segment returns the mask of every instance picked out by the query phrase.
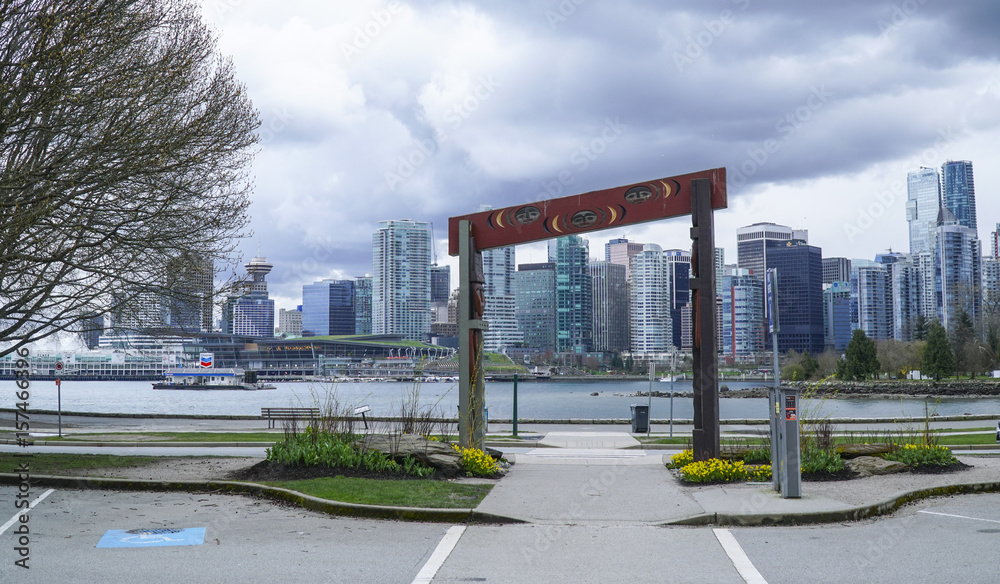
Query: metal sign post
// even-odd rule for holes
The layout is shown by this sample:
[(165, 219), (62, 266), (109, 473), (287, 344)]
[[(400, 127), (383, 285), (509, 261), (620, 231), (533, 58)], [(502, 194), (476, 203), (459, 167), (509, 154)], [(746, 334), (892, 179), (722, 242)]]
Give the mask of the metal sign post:
[(783, 401), (781, 393), (777, 343), (778, 322), (776, 296), (775, 292), (777, 285), (777, 269), (768, 269), (765, 277), (766, 301), (765, 308), (767, 312), (768, 330), (772, 338), (773, 358), (773, 386), (769, 393), (770, 442), (771, 446), (772, 476), (773, 490), (781, 492), (781, 476), (779, 471), (783, 466), (783, 457), (784, 451), (781, 447), (780, 440), (779, 422), (781, 415), (781, 402)]

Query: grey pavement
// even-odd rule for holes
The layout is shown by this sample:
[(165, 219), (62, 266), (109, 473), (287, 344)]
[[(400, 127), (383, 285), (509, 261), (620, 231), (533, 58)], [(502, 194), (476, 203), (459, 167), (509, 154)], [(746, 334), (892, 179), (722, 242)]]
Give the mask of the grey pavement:
[[(974, 468), (958, 472), (939, 475), (902, 474), (858, 479), (844, 482), (804, 482), (800, 499), (784, 499), (767, 484), (744, 484), (697, 486), (682, 484), (664, 464), (666, 457), (677, 450), (641, 450), (628, 428), (596, 424), (552, 424), (518, 428), (528, 436), (534, 435), (538, 440), (526, 440), (517, 447), (501, 448), (515, 464), (476, 510), (539, 524), (603, 524), (610, 523), (660, 525), (691, 521), (696, 523), (763, 522), (813, 517), (806, 522), (839, 521), (853, 511), (882, 504), (884, 513), (896, 508), (892, 502), (922, 490), (972, 484), (1000, 485), (1000, 457), (970, 457), (962, 459)], [(70, 432), (181, 430), (215, 430), (262, 429), (263, 421), (198, 419), (88, 418), (77, 428), (76, 419), (70, 420)], [(264, 448), (165, 446), (73, 446), (63, 442), (57, 446), (35, 446), (34, 452), (73, 452), (184, 456), (264, 456)], [(955, 422), (933, 422), (939, 428), (976, 427), (990, 425), (984, 421)], [(24, 451), (10, 445), (0, 445), (0, 452)], [(503, 426), (491, 425), (491, 432), (504, 432)], [(833, 511), (833, 516), (816, 516)], [(684, 427), (676, 427), (681, 436)]]

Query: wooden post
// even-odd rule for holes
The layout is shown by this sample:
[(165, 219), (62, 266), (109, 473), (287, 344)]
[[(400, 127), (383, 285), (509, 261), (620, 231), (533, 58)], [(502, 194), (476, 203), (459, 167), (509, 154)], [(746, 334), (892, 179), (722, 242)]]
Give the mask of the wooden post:
[(714, 232), (713, 213), (711, 202), (711, 182), (706, 179), (693, 179), (691, 183), (692, 223), (691, 236), (692, 242), (692, 276), (690, 280), (694, 340), (692, 353), (694, 374), (693, 385), (694, 424), (692, 436), (694, 460), (699, 461), (718, 457), (720, 452), (719, 406), (718, 397), (718, 359), (716, 327), (716, 298)]

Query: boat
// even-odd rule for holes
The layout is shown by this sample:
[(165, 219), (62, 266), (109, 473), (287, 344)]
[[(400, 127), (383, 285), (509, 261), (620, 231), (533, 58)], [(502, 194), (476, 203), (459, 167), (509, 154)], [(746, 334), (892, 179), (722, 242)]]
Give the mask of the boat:
[(153, 390), (275, 390), (276, 386), (263, 383), (258, 380), (256, 371), (247, 371), (241, 368), (222, 368), (187, 367), (167, 369), (164, 373), (164, 381), (153, 383)]

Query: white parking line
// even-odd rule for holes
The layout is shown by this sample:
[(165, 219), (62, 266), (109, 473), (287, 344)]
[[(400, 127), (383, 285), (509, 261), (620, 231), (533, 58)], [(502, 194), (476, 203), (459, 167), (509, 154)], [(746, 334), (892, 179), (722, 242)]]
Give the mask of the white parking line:
[(920, 513), (935, 515), (948, 517), (965, 519), (986, 522), (996, 523), (1000, 523), (1000, 521), (996, 520), (987, 519), (971, 517), (959, 515), (937, 512), (929, 511), (925, 510), (921, 510), (917, 512)]
[(17, 513), (13, 517), (0, 527), (0, 536), (8, 529), (18, 521), (20, 516), (26, 513), (32, 509), (45, 498), (55, 490), (53, 489), (49, 489), (40, 495), (32, 502), (29, 505), (26, 509), (22, 509)]
[(717, 528), (712, 530), (725, 551), (740, 575), (747, 584), (768, 584), (763, 577), (756, 569), (738, 542), (728, 529), (723, 529)]
[(446, 533), (436, 548), (427, 562), (422, 568), (413, 581), (413, 584), (429, 584), (455, 547), (466, 528), (465, 526), (452, 526)]

